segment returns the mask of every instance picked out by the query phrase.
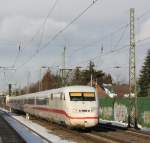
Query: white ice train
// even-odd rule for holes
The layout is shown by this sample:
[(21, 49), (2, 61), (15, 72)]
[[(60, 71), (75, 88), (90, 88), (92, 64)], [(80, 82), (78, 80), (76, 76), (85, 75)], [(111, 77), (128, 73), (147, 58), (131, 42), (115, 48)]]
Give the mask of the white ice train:
[(24, 111), (26, 113), (50, 120), (60, 124), (63, 124), (68, 126), (71, 127), (83, 128), (92, 127), (98, 124), (98, 97), (96, 93), (95, 88), (87, 86), (69, 86), (67, 87), (66, 87), (55, 89), (29, 94), (27, 94), (19, 96), (10, 97), (8, 101), (8, 106), (13, 109), (18, 110)]

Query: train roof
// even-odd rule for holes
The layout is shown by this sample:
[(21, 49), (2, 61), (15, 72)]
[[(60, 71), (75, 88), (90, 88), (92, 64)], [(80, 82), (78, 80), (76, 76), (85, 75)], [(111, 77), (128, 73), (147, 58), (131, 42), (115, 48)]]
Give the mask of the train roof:
[(83, 86), (75, 85), (73, 86), (68, 86), (63, 88), (63, 89), (68, 91), (75, 90), (87, 90), (87, 89), (92, 91), (96, 89), (95, 88), (90, 86)]
[(45, 91), (38, 92), (26, 94), (23, 95), (10, 97), (10, 98), (14, 99), (12, 98), (19, 99), (24, 97), (29, 98), (30, 97), (31, 98), (35, 96), (36, 95), (37, 96), (41, 96), (42, 94), (42, 97), (46, 96), (50, 93), (66, 92), (72, 92), (70, 91), (74, 92), (72, 91), (86, 92), (88, 88), (89, 93), (90, 92), (95, 92), (95, 88), (90, 86), (84, 86), (80, 85), (82, 86), (76, 85), (72, 86), (68, 86), (60, 88), (47, 90)]

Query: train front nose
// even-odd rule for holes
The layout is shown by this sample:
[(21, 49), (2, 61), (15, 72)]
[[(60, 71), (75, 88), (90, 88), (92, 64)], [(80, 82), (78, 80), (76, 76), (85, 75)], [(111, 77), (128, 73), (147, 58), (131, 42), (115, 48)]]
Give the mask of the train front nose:
[(96, 126), (98, 123), (98, 119), (96, 118), (94, 119), (72, 119), (70, 120), (72, 125), (72, 126), (82, 128), (86, 128)]
[(97, 108), (98, 110), (97, 106), (89, 106), (86, 104), (80, 104), (82, 105), (75, 107), (77, 106), (73, 106), (70, 113), (70, 122), (72, 126), (77, 127), (86, 128), (96, 126), (98, 123), (98, 112)]

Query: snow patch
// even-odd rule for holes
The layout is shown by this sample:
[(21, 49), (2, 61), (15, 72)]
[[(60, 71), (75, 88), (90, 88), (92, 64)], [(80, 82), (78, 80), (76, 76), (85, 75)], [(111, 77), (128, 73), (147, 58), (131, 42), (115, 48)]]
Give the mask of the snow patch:
[(127, 127), (129, 125), (126, 123), (115, 121), (104, 120), (100, 119), (99, 122), (102, 123), (111, 123), (113, 125), (123, 127)]
[[(60, 137), (53, 134), (51, 130), (48, 130), (40, 125), (38, 125), (38, 124), (24, 118), (24, 117), (16, 115), (7, 111), (8, 110), (2, 109), (0, 107), (0, 110), (8, 114), (3, 114), (3, 116), (8, 123), (14, 128), (27, 143), (46, 143), (46, 141), (45, 141), (39, 136), (33, 132), (32, 131), (32, 130), (36, 132), (40, 135), (47, 139), (48, 140), (53, 143), (75, 143), (75, 142), (67, 140), (65, 140), (61, 138)], [(30, 129), (26, 128), (29, 127)], [(25, 127), (26, 126), (28, 127)]]

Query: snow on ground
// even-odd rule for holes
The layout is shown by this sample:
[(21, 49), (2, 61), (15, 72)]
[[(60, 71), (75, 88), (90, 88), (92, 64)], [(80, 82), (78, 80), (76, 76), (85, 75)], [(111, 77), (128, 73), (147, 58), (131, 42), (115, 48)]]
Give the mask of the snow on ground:
[(8, 115), (4, 115), (5, 120), (7, 120), (7, 121), (20, 135), (27, 143), (47, 143), (45, 142), (38, 136), (37, 136), (32, 132), (19, 123), (15, 120), (9, 116)]
[(9, 111), (5, 109), (0, 107), (0, 110), (4, 112), (8, 113)]
[[(0, 108), (0, 110), (6, 111), (9, 114), (3, 114), (3, 116), (12, 127), (22, 136), (27, 143), (47, 143), (39, 136), (38, 136), (33, 132), (31, 130), (35, 131), (36, 132), (47, 139), (53, 143), (74, 143), (73, 141), (65, 140), (64, 140), (57, 136), (53, 134), (51, 130), (48, 130), (40, 125), (37, 124), (32, 122), (33, 121), (28, 120), (21, 116), (16, 115), (11, 113), (6, 110)], [(27, 127), (29, 127), (31, 129), (30, 131)], [(24, 126), (28, 126), (26, 127)], [(23, 124), (25, 125), (22, 125)]]
[(126, 123), (116, 121), (104, 120), (100, 119), (99, 122), (102, 123), (112, 123), (110, 124), (122, 127), (127, 127), (129, 125)]
[(59, 137), (51, 133), (53, 132), (50, 130), (48, 130), (40, 125), (36, 124), (38, 123), (33, 123), (32, 121), (28, 120), (21, 116), (17, 116), (13, 115), (13, 119), (14, 118), (24, 124), (29, 127), (33, 130), (37, 132), (39, 132), (37, 133), (44, 137), (48, 139), (49, 140), (54, 143), (59, 143), (57, 142), (62, 143), (69, 143), (72, 141), (63, 140)]
[[(128, 127), (128, 124), (126, 123), (115, 121), (105, 120), (99, 119), (99, 122), (102, 123), (112, 123), (110, 124), (122, 127)], [(141, 131), (150, 132), (150, 128), (142, 127), (139, 123), (138, 126), (141, 130)]]

